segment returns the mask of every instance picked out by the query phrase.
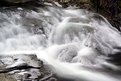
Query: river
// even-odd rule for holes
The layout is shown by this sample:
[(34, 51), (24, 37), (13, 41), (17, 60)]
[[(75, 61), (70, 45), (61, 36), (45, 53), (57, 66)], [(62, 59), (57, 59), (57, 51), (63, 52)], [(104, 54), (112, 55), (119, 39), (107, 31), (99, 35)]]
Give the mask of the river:
[(37, 12), (33, 10), (28, 10), (19, 7), (12, 10), (10, 8), (9, 10), (5, 8), (0, 13), (0, 54), (3, 55), (25, 54), (36, 54), (38, 58), (42, 60), (53, 67), (54, 72), (58, 74), (59, 76), (67, 78), (74, 79), (74, 81), (121, 81), (120, 74), (120, 67), (109, 61), (108, 60), (112, 59), (108, 56), (112, 55), (114, 55), (118, 52), (120, 52), (120, 50), (115, 48), (120, 48), (121, 46), (121, 37), (120, 32), (116, 29), (102, 16), (98, 14), (87, 11), (88, 10), (80, 9), (69, 8), (65, 9), (56, 7), (49, 6), (45, 6), (47, 7), (38, 8)]

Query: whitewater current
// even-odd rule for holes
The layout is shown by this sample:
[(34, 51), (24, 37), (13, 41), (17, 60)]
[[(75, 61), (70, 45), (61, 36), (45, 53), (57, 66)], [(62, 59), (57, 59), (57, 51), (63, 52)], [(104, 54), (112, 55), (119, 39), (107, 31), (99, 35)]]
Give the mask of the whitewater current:
[(20, 8), (15, 9), (17, 10), (9, 10), (2, 12), (0, 12), (0, 54), (2, 55), (27, 54), (36, 54), (38, 58), (42, 60), (46, 63), (52, 66), (54, 72), (58, 74), (58, 75), (62, 77), (74, 79), (76, 81), (121, 81), (120, 74), (115, 73), (115, 71), (120, 71), (120, 67), (117, 66), (107, 61), (109, 59), (108, 56), (110, 54), (116, 54), (114, 53), (121, 50), (113, 49), (116, 47), (121, 47), (121, 37), (120, 32), (116, 29), (102, 16), (98, 14), (94, 13), (81, 9), (66, 9), (50, 7), (45, 7), (43, 8), (38, 8), (38, 12), (31, 10), (27, 10)]

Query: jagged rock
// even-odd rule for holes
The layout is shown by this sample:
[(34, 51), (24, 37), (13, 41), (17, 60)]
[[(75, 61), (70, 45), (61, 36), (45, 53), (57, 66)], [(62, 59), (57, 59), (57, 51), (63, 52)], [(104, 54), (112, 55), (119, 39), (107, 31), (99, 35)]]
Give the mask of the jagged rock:
[[(9, 79), (4, 76), (7, 75), (5, 76), (9, 77), (10, 80), (8, 81), (14, 81), (18, 80), (23, 81), (33, 81), (31, 80), (37, 81), (35, 80), (46, 81), (50, 79), (50, 78), (54, 78), (53, 74), (54, 76), (54, 74), (49, 67), (49, 65), (42, 64), (44, 63), (42, 61), (38, 59), (36, 55), (12, 55), (10, 56), (0, 56), (0, 80), (7, 81), (6, 79)], [(55, 79), (56, 81), (56, 78)], [(3, 80), (4, 79), (6, 80)]]

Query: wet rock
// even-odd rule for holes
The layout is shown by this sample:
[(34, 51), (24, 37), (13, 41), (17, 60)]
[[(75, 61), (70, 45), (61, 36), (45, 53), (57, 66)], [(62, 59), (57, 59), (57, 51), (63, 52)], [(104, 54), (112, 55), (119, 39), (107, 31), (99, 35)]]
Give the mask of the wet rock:
[(91, 7), (87, 4), (90, 4), (90, 0), (54, 0), (56, 1), (62, 5), (64, 7), (75, 6), (83, 8), (84, 7), (88, 7), (86, 6)]
[(92, 5), (91, 10), (92, 8), (95, 12), (99, 13), (108, 19), (111, 24), (120, 31), (121, 31), (120, 29), (121, 23), (120, 24), (121, 20), (121, 19), (119, 15), (121, 12), (121, 1), (119, 0), (91, 0)]
[(0, 80), (4, 81), (8, 81), (6, 80), (11, 81), (40, 81), (38, 80), (43, 81), (56, 81), (56, 78), (54, 77), (54, 73), (50, 68), (50, 66), (45, 64), (45, 63), (42, 62), (44, 61), (39, 60), (36, 55), (13, 55), (9, 56), (0, 56), (0, 67), (3, 67), (1, 68), (0, 69)]
[(120, 31), (121, 31), (121, 27), (120, 29), (121, 25), (121, 17), (118, 15), (121, 14), (121, 1), (119, 0), (54, 0), (57, 1), (60, 5), (61, 3), (62, 7), (66, 7), (64, 8), (71, 6), (76, 6), (78, 8), (89, 10), (91, 10), (92, 11), (100, 14), (107, 18), (112, 25)]
[(0, 80), (3, 81), (17, 81), (15, 78), (14, 79), (12, 75), (2, 74), (0, 74)]
[(31, 1), (35, 1), (33, 0), (4, 0), (2, 1), (13, 3), (23, 3)]
[(0, 7), (14, 7), (12, 6), (19, 7), (28, 8), (33, 9), (33, 7), (43, 6), (42, 2), (40, 1), (42, 0), (0, 0)]

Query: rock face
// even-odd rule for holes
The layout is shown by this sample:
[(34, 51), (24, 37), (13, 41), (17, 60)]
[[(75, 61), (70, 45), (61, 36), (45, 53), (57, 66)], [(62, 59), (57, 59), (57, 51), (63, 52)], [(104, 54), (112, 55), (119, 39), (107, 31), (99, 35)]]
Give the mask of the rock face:
[(4, 0), (4, 1), (12, 3), (23, 3), (31, 1), (35, 1), (33, 0)]

